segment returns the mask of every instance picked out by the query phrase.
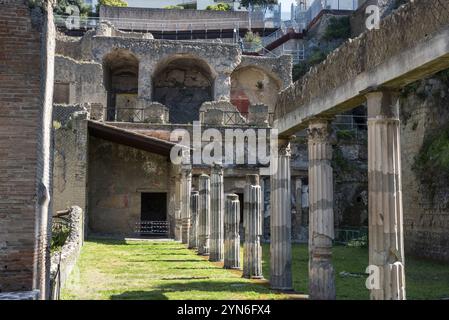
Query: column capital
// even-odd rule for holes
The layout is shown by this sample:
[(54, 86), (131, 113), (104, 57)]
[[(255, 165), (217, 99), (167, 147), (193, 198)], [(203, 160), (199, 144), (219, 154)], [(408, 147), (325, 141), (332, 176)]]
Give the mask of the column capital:
[(223, 175), (223, 165), (221, 163), (215, 162), (214, 162), (211, 167), (211, 173), (219, 174)]
[(320, 118), (319, 119), (315, 119), (309, 122), (309, 127), (310, 128), (306, 129), (309, 142), (316, 143), (323, 143), (330, 142), (330, 138), (332, 131), (332, 129), (330, 125), (330, 119)]
[(400, 93), (399, 90), (386, 88), (378, 88), (368, 91), (364, 92), (366, 99), (367, 103), (368, 117), (370, 119), (399, 119), (399, 97)]
[(291, 157), (291, 148), (290, 144), (295, 138), (295, 136), (291, 136), (287, 137), (279, 137), (278, 140), (278, 155), (280, 156)]

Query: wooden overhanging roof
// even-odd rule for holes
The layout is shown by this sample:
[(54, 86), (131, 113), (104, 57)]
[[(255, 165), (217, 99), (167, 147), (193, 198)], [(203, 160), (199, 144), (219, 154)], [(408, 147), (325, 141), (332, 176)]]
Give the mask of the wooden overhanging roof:
[(177, 144), (168, 141), (141, 134), (128, 130), (116, 127), (95, 121), (89, 120), (88, 123), (88, 130), (90, 135), (98, 138), (145, 151), (169, 157), (172, 147)]

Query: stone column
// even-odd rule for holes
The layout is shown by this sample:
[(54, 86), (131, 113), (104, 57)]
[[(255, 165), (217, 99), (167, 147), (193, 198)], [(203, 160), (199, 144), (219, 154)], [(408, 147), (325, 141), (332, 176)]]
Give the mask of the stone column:
[(183, 208), (182, 201), (182, 176), (179, 172), (176, 177), (175, 198), (175, 240), (178, 241), (182, 241), (182, 206)]
[(210, 219), (210, 179), (208, 175), (202, 174), (199, 178), (199, 206), (198, 229), (198, 255), (209, 255), (209, 235), (210, 225), (209, 227)]
[(224, 72), (218, 74), (214, 82), (214, 100), (217, 101), (223, 100), (230, 101), (231, 83), (231, 77), (229, 73)]
[(270, 247), (270, 284), (271, 288), (281, 290), (292, 290), (291, 251), (291, 192), (290, 161), (291, 153), (289, 139), (280, 139), (278, 153), (276, 158), (272, 158), (273, 164), (272, 166), (275, 171), (271, 173), (271, 197), (270, 232), (271, 236)]
[(191, 184), (191, 178), (192, 180), (191, 171), (191, 166), (184, 166), (182, 169), (182, 213), (181, 211), (182, 219), (182, 243), (187, 244), (189, 243), (190, 223), (190, 206)]
[(295, 202), (296, 208), (296, 213), (298, 229), (303, 225), (302, 216), (302, 179), (298, 177), (296, 180), (295, 185), (296, 189), (295, 192), (296, 204)]
[(190, 206), (191, 210), (190, 211), (191, 217), (190, 221), (191, 223), (190, 227), (189, 242), (188, 248), (191, 249), (197, 248), (197, 222), (198, 212), (199, 196), (199, 192), (197, 191), (192, 191), (191, 194), (190, 202)]
[(233, 269), (240, 269), (240, 237), (239, 233), (240, 211), (240, 204), (239, 200), (238, 195), (234, 194), (228, 194), (226, 198), (225, 212), (224, 223), (225, 237), (224, 244), (224, 268)]
[(243, 277), (248, 278), (254, 278), (259, 279), (263, 278), (262, 271), (262, 249), (260, 241), (262, 236), (262, 195), (259, 180), (259, 175), (251, 174), (246, 176), (246, 184), (244, 192), (244, 217), (243, 219), (245, 236), (244, 245), (244, 254)]
[(224, 238), (223, 240), (224, 232), (224, 213), (223, 168), (221, 164), (216, 163), (212, 166), (211, 175), (211, 207), (210, 230), (210, 248), (209, 261), (223, 261), (224, 257)]
[(152, 100), (152, 90), (153, 86), (152, 81), (152, 75), (154, 71), (154, 65), (146, 59), (144, 59), (139, 63), (138, 90), (138, 98), (143, 100), (150, 101)]
[(332, 153), (332, 147), (330, 139), (330, 131), (329, 121), (325, 119), (314, 120), (309, 124), (308, 135), (309, 179), (309, 273), (309, 295), (311, 299), (324, 300), (330, 300), (335, 299), (336, 295), (335, 291), (334, 270), (331, 259), (332, 257), (332, 243), (334, 235), (333, 194), (333, 170), (331, 165)]
[(369, 264), (379, 276), (380, 286), (371, 290), (371, 299), (378, 300), (401, 300), (405, 298), (404, 250), (403, 229), (403, 221), (401, 177), (400, 128), (398, 94), (393, 92), (379, 91), (367, 93), (368, 115), (368, 179), (369, 201)]

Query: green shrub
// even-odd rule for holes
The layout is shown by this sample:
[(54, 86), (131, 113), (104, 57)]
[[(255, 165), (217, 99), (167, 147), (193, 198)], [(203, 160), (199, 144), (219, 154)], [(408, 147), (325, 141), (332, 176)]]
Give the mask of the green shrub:
[(323, 36), (323, 39), (327, 41), (341, 39), (346, 39), (350, 38), (351, 35), (350, 18), (346, 16), (341, 18), (331, 17), (329, 23), (327, 27)]
[(231, 10), (231, 6), (229, 4), (225, 3), (219, 3), (215, 5), (210, 5), (206, 7), (206, 10), (219, 11), (227, 11)]
[(169, 6), (165, 6), (164, 9), (176, 9), (180, 10), (184, 9), (184, 7), (179, 5), (167, 5)]
[(441, 176), (444, 175), (449, 176), (449, 125), (446, 125), (446, 127), (436, 131), (434, 134), (428, 136), (425, 140), (419, 152), (414, 161), (413, 169), (423, 181), (431, 182), (436, 177), (444, 178)]
[(355, 132), (352, 130), (338, 130), (336, 134), (337, 134), (337, 138), (343, 140), (351, 140), (355, 138)]

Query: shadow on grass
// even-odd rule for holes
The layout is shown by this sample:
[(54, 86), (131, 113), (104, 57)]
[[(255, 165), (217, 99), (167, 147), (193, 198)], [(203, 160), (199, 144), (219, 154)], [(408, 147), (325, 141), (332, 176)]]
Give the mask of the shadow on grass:
[[(166, 293), (185, 293), (186, 300), (193, 296), (187, 292), (194, 291), (210, 292), (212, 298), (214, 293), (224, 293), (224, 295), (231, 293), (242, 294), (249, 293), (266, 294), (273, 293), (266, 287), (258, 284), (237, 282), (213, 281), (194, 281), (187, 284), (184, 282), (172, 282), (158, 286), (158, 289), (149, 291), (126, 291), (120, 294), (111, 295), (111, 300), (168, 300)], [(221, 299), (218, 295), (216, 299)]]

